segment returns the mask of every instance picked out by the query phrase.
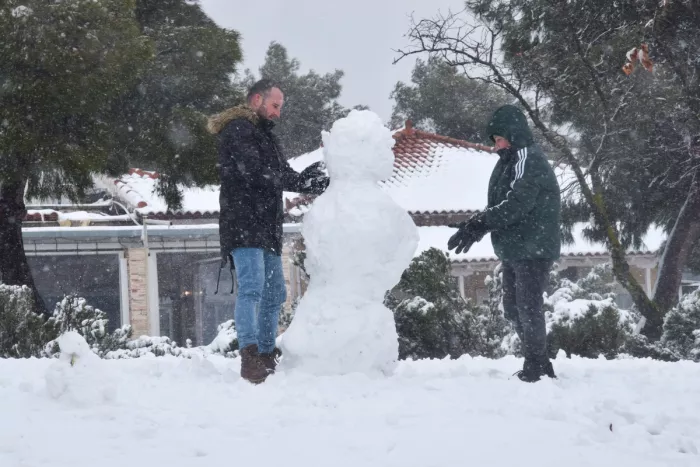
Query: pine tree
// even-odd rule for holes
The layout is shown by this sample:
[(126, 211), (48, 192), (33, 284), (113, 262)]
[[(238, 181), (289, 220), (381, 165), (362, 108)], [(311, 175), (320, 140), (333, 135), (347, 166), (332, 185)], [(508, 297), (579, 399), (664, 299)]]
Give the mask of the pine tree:
[(180, 185), (217, 183), (215, 140), (205, 130), (206, 114), (230, 106), (238, 97), (230, 77), (241, 57), (237, 33), (219, 28), (201, 10), (198, 4), (184, 0), (67, 0), (60, 2), (7, 0), (0, 8), (0, 29), (4, 42), (0, 50), (0, 168), (0, 281), (9, 284), (25, 284), (34, 290), (37, 309), (43, 310), (43, 303), (35, 289), (23, 249), (21, 227), (25, 213), (24, 196), (44, 198), (64, 196), (79, 201), (93, 185), (93, 174), (100, 173), (118, 176), (134, 165), (162, 173), (158, 189), (172, 210), (181, 204)]
[[(574, 1), (560, 2), (517, 0), (506, 2), (494, 0), (468, 0), (465, 16), (453, 14), (415, 23), (409, 34), (414, 46), (400, 56), (424, 53), (439, 55), (447, 64), (462, 67), (466, 72), (502, 88), (514, 97), (547, 142), (558, 151), (575, 175), (578, 184), (564, 210), (570, 223), (592, 220), (587, 236), (607, 242), (613, 261), (613, 271), (618, 282), (628, 290), (647, 323), (642, 331), (655, 340), (660, 337), (664, 313), (672, 307), (689, 248), (693, 246), (700, 234), (700, 178), (696, 177), (700, 111), (697, 61), (686, 60), (689, 51), (697, 50), (700, 12), (696, 2), (622, 1)], [(625, 256), (627, 246), (638, 246), (651, 223), (673, 228), (664, 256), (656, 292), (651, 300), (631, 272)], [(628, 54), (634, 59), (634, 48), (639, 65), (629, 74)], [(472, 26), (485, 34), (464, 36), (461, 32)], [(645, 51), (650, 50), (651, 60), (646, 58)]]
[[(700, 106), (694, 105), (699, 95), (697, 83), (691, 93), (684, 90), (683, 75), (692, 80), (699, 68), (663, 51), (664, 47), (683, 53), (700, 44), (700, 26), (687, 20), (700, 12), (682, 1), (687, 7), (673, 14), (674, 26), (666, 27), (672, 38), (660, 39), (659, 17), (670, 14), (655, 1), (599, 2), (511, 2), (508, 8), (487, 0), (469, 1), (471, 6), (504, 27), (503, 54), (523, 83), (546, 96), (552, 102), (542, 110), (554, 124), (570, 124), (579, 135), (573, 142), (580, 162), (587, 166), (592, 188), (600, 202), (604, 202), (610, 222), (618, 223), (621, 246), (639, 247), (641, 238), (652, 224), (664, 225), (669, 232), (679, 222), (669, 242), (652, 305), (658, 309), (656, 316), (647, 316), (654, 334), (659, 333), (662, 322), (657, 318), (674, 304), (687, 251), (700, 237), (700, 196), (692, 166), (700, 135)], [(579, 201), (566, 206), (568, 225), (590, 219), (599, 206), (582, 197)], [(596, 241), (609, 241), (610, 226), (597, 220), (585, 234)], [(634, 54), (641, 60), (632, 73), (627, 65)], [(638, 305), (645, 300), (631, 292)], [(650, 47), (654, 60), (645, 58)]]
[(155, 54), (147, 63), (139, 81), (112, 107), (109, 118), (114, 122), (115, 141), (112, 150), (112, 165), (108, 168), (112, 173), (121, 174), (130, 167), (140, 167), (158, 172), (161, 176), (157, 189), (172, 210), (181, 208), (181, 187), (218, 183), (216, 140), (206, 130), (206, 116), (233, 105), (241, 98), (231, 79), (241, 58), (238, 32), (219, 28), (201, 9), (198, 3), (184, 0), (137, 0), (136, 17), (141, 33), (154, 44)]
[[(0, 31), (4, 40), (0, 52), (0, 162), (0, 281), (12, 285), (27, 285), (36, 292), (23, 248), (21, 228), (25, 212), (24, 198), (26, 188), (30, 196), (64, 195), (74, 199), (79, 198), (92, 184), (91, 174), (101, 170), (110, 158), (110, 137), (113, 127), (99, 116), (134, 84), (141, 70), (141, 64), (152, 55), (151, 46), (140, 33), (134, 17), (134, 1), (114, 0), (67, 0), (60, 2), (47, 2), (43, 0), (6, 0), (0, 7)], [(37, 309), (44, 309), (39, 298), (36, 302)]]
[(395, 101), (391, 121), (392, 128), (402, 127), (409, 118), (416, 128), (446, 136), (478, 143), (488, 142), (488, 136), (484, 134), (488, 120), (497, 107), (510, 102), (507, 94), (497, 87), (480, 81), (470, 79), (460, 73), (456, 67), (449, 66), (434, 56), (425, 61), (417, 59), (411, 78), (412, 84), (397, 83), (391, 95)]

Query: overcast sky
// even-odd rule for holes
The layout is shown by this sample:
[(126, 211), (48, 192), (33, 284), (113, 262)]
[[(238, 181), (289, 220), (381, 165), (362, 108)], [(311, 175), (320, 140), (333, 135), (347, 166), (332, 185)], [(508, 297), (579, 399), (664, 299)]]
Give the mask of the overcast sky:
[(368, 105), (385, 120), (390, 119), (392, 104), (389, 96), (397, 81), (409, 82), (415, 58), (405, 59), (397, 65), (391, 65), (397, 55), (393, 50), (405, 47), (408, 43), (404, 36), (409, 29), (411, 12), (417, 19), (434, 16), (438, 11), (462, 11), (464, 0), (263, 0), (201, 0), (202, 8), (221, 26), (241, 33), (244, 62), (241, 69), (250, 68), (256, 72), (263, 61), (269, 42), (277, 41), (286, 47), (290, 56), (301, 61), (302, 73), (311, 68), (321, 74), (341, 68), (345, 73), (340, 103), (347, 107), (362, 104)]

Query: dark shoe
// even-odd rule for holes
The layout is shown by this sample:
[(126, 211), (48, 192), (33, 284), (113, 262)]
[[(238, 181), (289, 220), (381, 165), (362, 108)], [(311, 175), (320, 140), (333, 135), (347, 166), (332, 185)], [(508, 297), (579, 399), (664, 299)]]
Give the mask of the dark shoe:
[(247, 346), (240, 351), (241, 361), (241, 377), (254, 384), (258, 384), (264, 382), (267, 377), (270, 373), (266, 367), (260, 355), (259, 356), (257, 345), (253, 344)]
[(261, 353), (260, 358), (266, 368), (270, 373), (274, 373), (277, 365), (282, 354), (281, 350), (279, 348), (275, 347), (271, 353)]
[(540, 380), (543, 375), (553, 379), (557, 379), (554, 372), (552, 363), (548, 360), (544, 363), (532, 361), (526, 359), (523, 366), (523, 369), (515, 373), (514, 373), (522, 382), (536, 382)]

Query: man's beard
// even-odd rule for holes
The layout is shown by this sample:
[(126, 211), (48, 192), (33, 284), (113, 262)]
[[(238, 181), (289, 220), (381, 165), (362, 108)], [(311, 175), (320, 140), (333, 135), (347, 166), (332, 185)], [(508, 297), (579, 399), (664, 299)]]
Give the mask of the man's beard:
[(263, 103), (256, 112), (258, 116), (259, 117), (264, 120), (270, 120), (272, 121), (273, 119), (269, 117), (269, 115), (265, 107), (264, 103)]

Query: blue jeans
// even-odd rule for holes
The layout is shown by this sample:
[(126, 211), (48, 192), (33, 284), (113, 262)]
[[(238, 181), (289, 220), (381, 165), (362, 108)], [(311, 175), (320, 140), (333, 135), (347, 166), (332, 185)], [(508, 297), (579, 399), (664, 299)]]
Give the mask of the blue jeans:
[(232, 251), (238, 286), (234, 314), (235, 325), (240, 350), (252, 344), (257, 344), (259, 353), (271, 353), (274, 349), (277, 335), (279, 314), (282, 306), (286, 299), (286, 288), (282, 265), (282, 257), (262, 248), (237, 248)]

